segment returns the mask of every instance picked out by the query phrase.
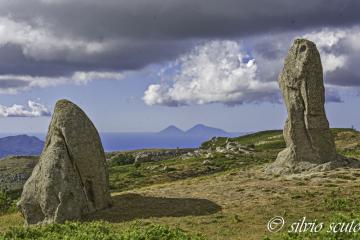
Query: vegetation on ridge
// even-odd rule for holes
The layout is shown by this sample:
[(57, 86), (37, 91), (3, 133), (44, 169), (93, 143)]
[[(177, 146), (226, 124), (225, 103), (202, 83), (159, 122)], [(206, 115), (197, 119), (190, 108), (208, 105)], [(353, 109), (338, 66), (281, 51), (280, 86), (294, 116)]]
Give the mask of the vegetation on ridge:
[[(74, 225), (80, 225), (73, 231), (84, 231), (84, 237), (79, 239), (90, 239), (85, 235), (98, 230), (91, 230), (91, 224), (100, 224), (92, 221), (104, 220), (109, 233), (121, 234), (125, 232), (138, 232), (143, 238), (132, 239), (159, 239), (157, 238), (145, 238), (144, 233), (148, 232), (147, 227), (155, 225), (155, 229), (162, 228), (171, 230), (177, 229), (193, 239), (199, 233), (203, 234), (204, 238), (212, 240), (225, 239), (324, 239), (358, 239), (358, 235), (354, 234), (329, 235), (328, 233), (310, 234), (291, 234), (285, 233), (289, 223), (297, 221), (305, 216), (310, 220), (316, 219), (328, 224), (333, 221), (360, 219), (356, 213), (360, 211), (358, 204), (360, 200), (360, 169), (337, 169), (325, 172), (300, 174), (288, 176), (266, 176), (261, 169), (265, 163), (275, 160), (277, 154), (283, 147), (282, 131), (275, 130), (256, 133), (231, 139), (217, 138), (203, 144), (202, 149), (224, 147), (227, 141), (234, 141), (255, 149), (249, 154), (234, 154), (231, 159), (224, 153), (215, 153), (211, 156), (182, 158), (178, 157), (156, 162), (149, 162), (138, 164), (109, 164), (110, 182), (113, 193), (114, 208), (88, 217), (89, 223), (70, 223), (61, 231)], [(335, 139), (338, 152), (349, 157), (360, 159), (360, 133), (352, 129), (332, 129)], [(23, 220), (19, 213), (6, 213), (0, 217), (0, 232), (11, 234), (29, 234), (22, 228)], [(266, 227), (267, 221), (277, 215), (283, 216), (287, 223), (286, 228), (278, 233), (270, 233)], [(14, 158), (12, 163), (9, 159), (4, 165), (0, 160), (0, 174), (10, 171), (10, 164), (18, 161)], [(16, 230), (9, 230), (13, 227), (21, 227)], [(26, 162), (26, 158), (21, 158), (22, 163)], [(135, 223), (137, 231), (132, 227)], [(183, 239), (172, 237), (168, 239)], [(47, 230), (33, 230), (42, 232)]]

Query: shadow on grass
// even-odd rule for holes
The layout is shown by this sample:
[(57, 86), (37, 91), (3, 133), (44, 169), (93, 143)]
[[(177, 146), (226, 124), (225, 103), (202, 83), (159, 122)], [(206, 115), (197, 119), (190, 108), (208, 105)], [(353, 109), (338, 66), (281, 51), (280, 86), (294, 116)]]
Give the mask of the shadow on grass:
[(215, 203), (206, 199), (182, 198), (168, 198), (144, 196), (137, 194), (125, 194), (112, 197), (113, 206), (111, 208), (94, 213), (87, 216), (83, 221), (102, 220), (113, 222), (117, 222), (128, 221), (138, 219), (144, 219), (154, 217), (173, 217), (194, 216), (209, 215), (217, 212), (221, 210), (221, 207)]

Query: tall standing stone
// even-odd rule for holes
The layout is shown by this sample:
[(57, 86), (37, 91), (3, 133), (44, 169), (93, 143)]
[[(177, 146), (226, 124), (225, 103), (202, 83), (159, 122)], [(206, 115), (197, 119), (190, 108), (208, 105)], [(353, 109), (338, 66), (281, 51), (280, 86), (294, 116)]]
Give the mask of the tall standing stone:
[(53, 116), (49, 128), (44, 148), (39, 161), (32, 174), (26, 183), (20, 200), (18, 205), (25, 219), (27, 224), (48, 223), (56, 222), (61, 223), (67, 220), (76, 220), (89, 213), (109, 207), (111, 202), (105, 156), (99, 135), (94, 125), (86, 115), (79, 107), (67, 100), (60, 100), (56, 104)]
[(337, 156), (333, 137), (329, 128), (329, 123), (326, 117), (324, 106), (325, 100), (325, 92), (323, 80), (323, 73), (320, 55), (314, 43), (305, 39), (296, 39), (289, 51), (288, 55), (285, 60), (284, 68), (279, 77), (279, 83), (287, 109), (288, 117), (286, 121), (283, 134), (286, 142), (286, 149), (279, 153), (275, 163), (270, 166), (269, 170), (276, 173), (280, 173), (284, 171), (305, 168), (315, 165), (336, 161)]

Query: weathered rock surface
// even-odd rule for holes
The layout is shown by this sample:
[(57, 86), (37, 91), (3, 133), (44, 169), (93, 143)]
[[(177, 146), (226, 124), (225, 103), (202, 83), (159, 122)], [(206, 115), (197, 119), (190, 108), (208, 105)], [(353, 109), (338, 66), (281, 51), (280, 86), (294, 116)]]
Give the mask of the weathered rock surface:
[(285, 60), (284, 68), (279, 77), (279, 83), (287, 110), (288, 114), (283, 133), (287, 147), (283, 151), (279, 153), (275, 163), (269, 166), (267, 170), (273, 173), (277, 173), (307, 170), (323, 164), (327, 168), (334, 164), (338, 166), (340, 162), (345, 162), (336, 153), (335, 145), (333, 137), (329, 128), (329, 123), (326, 117), (324, 106), (325, 100), (325, 92), (323, 80), (323, 73), (320, 55), (314, 43), (305, 39), (298, 39), (294, 41)]
[(205, 158), (210, 159), (220, 154), (226, 157), (227, 158), (237, 158), (238, 156), (251, 155), (254, 153), (255, 149), (252, 147), (245, 145), (239, 143), (228, 138), (225, 143), (220, 144), (220, 146), (218, 146), (216, 137), (213, 138), (213, 139), (209, 141), (209, 146), (205, 147), (201, 147), (195, 151), (184, 154), (182, 156), (183, 159), (187, 159), (196, 157), (197, 158)]
[(105, 156), (99, 135), (95, 127), (83, 111), (76, 105), (66, 100), (59, 100), (56, 105), (53, 116), (49, 128), (44, 149), (37, 165), (34, 169), (31, 176), (26, 183), (20, 200), (18, 205), (25, 219), (27, 224), (48, 223), (56, 222), (61, 223), (67, 220), (72, 220), (79, 219), (86, 214), (109, 207), (111, 204)]

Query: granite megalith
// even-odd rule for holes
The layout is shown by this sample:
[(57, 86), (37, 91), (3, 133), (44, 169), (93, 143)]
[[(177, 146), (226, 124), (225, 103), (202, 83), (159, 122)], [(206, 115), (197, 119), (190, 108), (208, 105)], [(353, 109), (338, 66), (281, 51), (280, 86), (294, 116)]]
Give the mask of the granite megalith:
[(347, 160), (337, 155), (333, 136), (330, 130), (324, 107), (325, 101), (325, 90), (323, 80), (323, 70), (320, 55), (314, 43), (305, 39), (296, 39), (291, 47), (285, 60), (284, 68), (279, 77), (279, 83), (287, 110), (288, 116), (284, 127), (283, 134), (286, 144), (286, 148), (278, 154), (276, 161), (267, 168), (268, 172), (279, 174), (285, 172), (294, 172), (312, 169), (318, 167), (326, 168), (348, 162)]
[(105, 155), (99, 135), (95, 127), (91, 121), (81, 109), (70, 101), (64, 100), (60, 100), (56, 104), (46, 139), (45, 145), (39, 161), (25, 185), (18, 206), (27, 224), (62, 223), (67, 220), (76, 220), (80, 219), (85, 215), (103, 209), (110, 207), (111, 201)]

